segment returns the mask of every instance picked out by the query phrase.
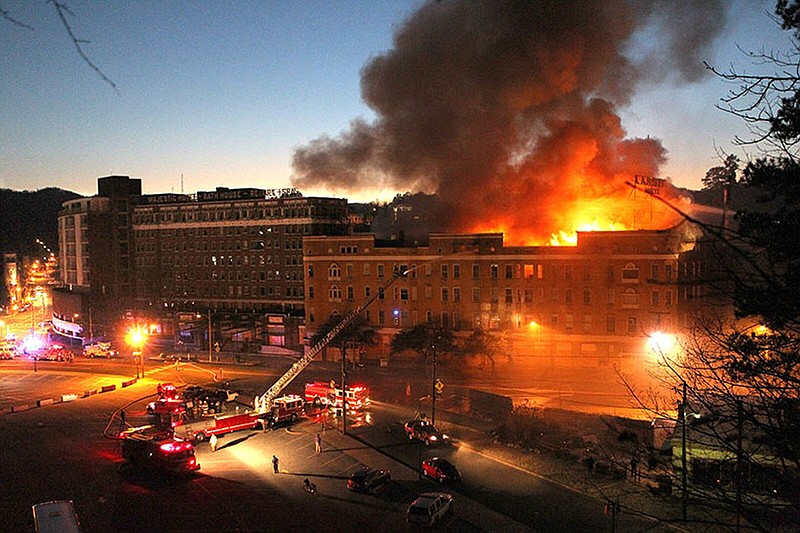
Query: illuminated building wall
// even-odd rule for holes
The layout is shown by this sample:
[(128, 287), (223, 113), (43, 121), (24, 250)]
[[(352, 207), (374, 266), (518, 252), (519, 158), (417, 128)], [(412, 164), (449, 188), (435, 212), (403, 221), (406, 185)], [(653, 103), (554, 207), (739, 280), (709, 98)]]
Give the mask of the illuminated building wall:
[(432, 234), (427, 246), (399, 247), (392, 243), (376, 241), (372, 234), (337, 237), (308, 237), (304, 239), (304, 262), (306, 270), (306, 338), (335, 314), (344, 315), (376, 291), (398, 269), (412, 269), (408, 276), (400, 278), (365, 313), (369, 324), (379, 329), (382, 341), (378, 351), (386, 355), (391, 337), (400, 329), (428, 322), (466, 336), (476, 328), (515, 335), (517, 348), (528, 354), (571, 359), (576, 355), (621, 358), (641, 352), (646, 337), (655, 331), (673, 331), (678, 324), (678, 268), (680, 251), (691, 246), (681, 225), (668, 231), (579, 232), (577, 246), (544, 246), (504, 247), (502, 234)]

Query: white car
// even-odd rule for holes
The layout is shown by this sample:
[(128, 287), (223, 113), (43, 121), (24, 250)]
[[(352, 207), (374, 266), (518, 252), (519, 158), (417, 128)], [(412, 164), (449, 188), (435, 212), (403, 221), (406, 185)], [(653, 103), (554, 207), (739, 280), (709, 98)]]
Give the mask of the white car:
[(430, 526), (438, 524), (445, 516), (453, 511), (453, 499), (452, 495), (445, 493), (423, 493), (408, 507), (406, 518), (408, 523), (419, 524)]

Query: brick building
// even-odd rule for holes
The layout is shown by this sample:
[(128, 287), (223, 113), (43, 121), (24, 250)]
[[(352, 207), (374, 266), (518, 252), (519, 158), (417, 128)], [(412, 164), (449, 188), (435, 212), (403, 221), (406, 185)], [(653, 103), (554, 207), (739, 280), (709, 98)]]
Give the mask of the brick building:
[(342, 235), (348, 232), (347, 203), (346, 199), (310, 198), (293, 195), (269, 198), (266, 189), (226, 189), (220, 188), (212, 192), (200, 192), (192, 196), (175, 194), (144, 196), (134, 212), (133, 225), (135, 244), (136, 297), (137, 307), (174, 307), (186, 309), (210, 309), (241, 310), (302, 315), (304, 302), (302, 242), (304, 236), (321, 234)]
[(691, 235), (683, 224), (667, 231), (580, 232), (575, 247), (538, 246), (504, 247), (502, 234), (431, 234), (428, 245), (407, 247), (376, 240), (371, 234), (336, 237), (308, 237), (304, 239), (304, 261), (306, 269), (306, 337), (310, 335), (333, 315), (343, 315), (376, 292), (396, 271), (410, 269), (408, 276), (399, 278), (365, 312), (368, 323), (379, 330), (381, 341), (375, 352), (386, 357), (393, 334), (401, 329), (428, 322), (465, 336), (475, 329), (506, 333), (512, 338), (517, 356), (549, 357), (553, 364), (581, 357), (611, 361), (641, 353), (649, 335), (656, 331), (674, 331), (679, 322), (678, 277), (680, 253), (691, 246)]

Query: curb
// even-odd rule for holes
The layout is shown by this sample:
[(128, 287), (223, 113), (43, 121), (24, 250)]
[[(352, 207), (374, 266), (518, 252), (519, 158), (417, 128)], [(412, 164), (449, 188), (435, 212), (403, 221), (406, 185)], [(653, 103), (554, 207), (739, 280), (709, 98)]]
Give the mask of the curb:
[[(36, 400), (35, 403), (15, 405), (8, 407), (0, 408), (0, 416), (8, 414), (24, 412), (36, 408), (43, 407), (60, 403), (65, 403), (75, 401), (81, 398), (86, 398), (95, 395), (114, 391), (119, 387), (115, 384), (103, 386), (99, 388), (85, 390), (82, 394), (77, 393), (65, 394), (57, 398), (48, 398)], [(122, 382), (119, 388), (125, 388), (136, 384), (139, 380), (137, 377), (129, 380)]]

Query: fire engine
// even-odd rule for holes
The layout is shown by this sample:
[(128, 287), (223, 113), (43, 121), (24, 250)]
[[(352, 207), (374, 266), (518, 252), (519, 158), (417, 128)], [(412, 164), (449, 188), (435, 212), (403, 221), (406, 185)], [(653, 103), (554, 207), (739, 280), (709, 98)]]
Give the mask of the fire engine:
[[(151, 435), (139, 430), (134, 430), (122, 433), (122, 456), (128, 469), (133, 468), (140, 471), (179, 476), (188, 475), (200, 469), (200, 465), (196, 460), (194, 447), (190, 442), (162, 433)], [(126, 471), (123, 466), (121, 472)]]
[(304, 402), (302, 397), (298, 395), (286, 395), (275, 399), (271, 409), (268, 414), (264, 417), (264, 421), (267, 426), (271, 427), (284, 422), (295, 422), (298, 418), (304, 414)]
[(279, 394), (304, 370), (308, 367), (317, 355), (342, 331), (355, 321), (358, 316), (393, 284), (398, 278), (407, 276), (411, 269), (403, 270), (396, 269), (392, 277), (360, 305), (351, 311), (335, 326), (327, 333), (323, 339), (314, 346), (296, 362), (264, 393), (259, 397), (255, 397), (254, 406), (256, 410), (263, 414), (270, 413)]
[[(328, 382), (319, 382), (306, 383), (305, 388), (305, 401), (312, 402), (316, 405), (323, 405), (338, 408), (342, 408), (342, 389), (334, 381)], [(358, 410), (368, 407), (370, 403), (369, 390), (366, 386), (358, 385), (357, 386), (347, 387), (345, 392), (348, 408)]]
[(169, 415), (185, 410), (184, 400), (180, 396), (178, 391), (174, 385), (170, 383), (158, 384), (157, 389), (158, 398), (154, 401), (149, 403), (146, 407), (147, 414), (155, 415), (169, 419)]
[(261, 415), (255, 411), (242, 413), (218, 416), (189, 420), (185, 413), (175, 413), (173, 417), (172, 428), (175, 436), (196, 443), (202, 442), (214, 435), (218, 436), (237, 431), (257, 428), (263, 424)]

